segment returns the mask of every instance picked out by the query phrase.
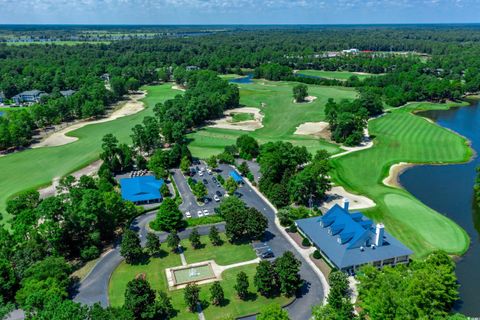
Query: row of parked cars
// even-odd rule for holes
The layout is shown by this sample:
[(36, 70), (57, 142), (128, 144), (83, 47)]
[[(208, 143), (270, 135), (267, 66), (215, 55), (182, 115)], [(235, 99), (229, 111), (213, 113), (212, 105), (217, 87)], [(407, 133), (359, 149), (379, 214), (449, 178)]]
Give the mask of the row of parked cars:
[[(209, 216), (210, 214), (209, 210), (207, 209), (203, 209), (205, 210), (199, 210), (197, 211), (197, 215), (198, 217)], [(190, 212), (188, 210), (186, 213), (185, 211), (185, 215), (187, 218), (191, 218), (192, 216)]]

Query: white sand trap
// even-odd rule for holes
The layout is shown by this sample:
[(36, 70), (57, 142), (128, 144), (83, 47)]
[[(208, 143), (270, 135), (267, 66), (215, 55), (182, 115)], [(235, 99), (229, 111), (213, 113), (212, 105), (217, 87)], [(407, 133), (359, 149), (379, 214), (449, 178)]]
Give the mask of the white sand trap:
[(178, 85), (173, 85), (172, 88), (173, 90), (186, 91), (186, 89), (182, 87), (181, 87)]
[(327, 122), (326, 122), (320, 121), (322, 122), (307, 122), (302, 124), (297, 127), (295, 132), (294, 133), (294, 134), (299, 135), (311, 135), (317, 137), (322, 135), (323, 131), (327, 129), (329, 125)]
[(404, 172), (408, 168), (413, 166), (413, 164), (408, 163), (404, 162), (400, 162), (400, 163), (392, 165), (389, 171), (389, 175), (383, 180), (383, 184), (384, 184), (391, 187), (401, 188), (401, 185), (399, 181), (399, 175)]
[[(100, 167), (103, 162), (102, 160), (97, 160), (89, 165), (75, 172), (70, 174), (78, 180), (82, 176), (84, 175), (91, 176), (95, 175), (98, 171)], [(42, 199), (48, 197), (56, 195), (57, 190), (56, 189), (59, 184), (60, 180), (60, 177), (54, 177), (50, 186), (43, 188), (38, 190)]]
[(146, 96), (146, 92), (142, 92), (141, 94), (133, 94), (129, 96), (129, 100), (125, 102), (121, 102), (116, 105), (123, 105), (107, 117), (98, 120), (88, 121), (83, 121), (79, 122), (53, 133), (38, 143), (32, 144), (31, 148), (49, 147), (58, 146), (64, 145), (78, 140), (78, 138), (65, 135), (70, 132), (91, 124), (95, 124), (102, 123), (110, 121), (137, 113), (144, 109), (144, 104), (140, 100)]
[[(242, 108), (237, 108), (228, 110), (224, 112), (225, 117), (214, 121), (209, 127), (217, 128), (238, 130), (249, 131), (254, 131), (263, 127), (262, 122), (264, 115), (260, 113), (260, 109), (251, 107), (244, 107)], [(237, 122), (232, 122), (232, 115), (237, 113), (249, 113), (254, 115), (254, 119), (245, 121)]]
[(374, 207), (376, 203), (367, 197), (354, 194), (348, 192), (341, 186), (336, 186), (326, 193), (327, 199), (323, 204), (323, 207), (329, 209), (336, 204), (343, 206), (343, 202), (346, 197), (350, 203), (349, 208), (356, 210)]
[(295, 98), (293, 101), (294, 103), (299, 104), (306, 104), (314, 102), (318, 97), (314, 96), (307, 96), (304, 100), (303, 102), (297, 102)]

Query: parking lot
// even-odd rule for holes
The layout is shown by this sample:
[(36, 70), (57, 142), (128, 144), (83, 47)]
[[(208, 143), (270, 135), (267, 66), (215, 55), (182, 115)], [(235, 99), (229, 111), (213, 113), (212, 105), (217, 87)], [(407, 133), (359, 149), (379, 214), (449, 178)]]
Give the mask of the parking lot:
[[(207, 170), (207, 165), (201, 160), (199, 164), (195, 164), (190, 168), (194, 169), (194, 173), (191, 177), (199, 183), (204, 183), (208, 191), (205, 204), (199, 205), (187, 182), (188, 177), (185, 177), (179, 169), (173, 169), (173, 178), (182, 197), (183, 201), (179, 208), (184, 214), (188, 218), (186, 214), (188, 212), (192, 218), (196, 218), (216, 214), (215, 209), (219, 206), (220, 200), (224, 198), (226, 193), (224, 189), (216, 179), (216, 176), (219, 174), (226, 179), (228, 176), (229, 171), (227, 171), (228, 167), (221, 166), (221, 167), (210, 173)], [(215, 195), (217, 195), (217, 201), (215, 200)]]

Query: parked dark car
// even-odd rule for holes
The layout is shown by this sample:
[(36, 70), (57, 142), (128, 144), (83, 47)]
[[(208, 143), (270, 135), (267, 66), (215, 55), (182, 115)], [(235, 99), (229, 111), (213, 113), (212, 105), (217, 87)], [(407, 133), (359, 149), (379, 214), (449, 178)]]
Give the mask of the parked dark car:
[(205, 179), (203, 179), (203, 182), (206, 186), (208, 183), (209, 182)]
[(219, 198), (220, 196), (221, 198), (222, 194), (221, 192), (217, 190), (215, 193)]
[(260, 258), (262, 259), (266, 259), (273, 258), (274, 256), (274, 255), (271, 249), (270, 248), (268, 249), (264, 252), (260, 254)]

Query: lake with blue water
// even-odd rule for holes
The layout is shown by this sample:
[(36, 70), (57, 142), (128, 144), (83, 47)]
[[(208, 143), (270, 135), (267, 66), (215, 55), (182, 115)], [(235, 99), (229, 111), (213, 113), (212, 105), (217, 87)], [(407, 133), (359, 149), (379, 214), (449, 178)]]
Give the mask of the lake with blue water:
[(399, 176), (399, 180), (403, 187), (427, 205), (450, 218), (460, 225), (469, 234), (471, 241), (470, 247), (467, 253), (458, 259), (456, 272), (460, 286), (460, 300), (453, 309), (469, 316), (480, 317), (480, 295), (479, 290), (480, 282), (480, 212), (475, 204), (473, 188), (476, 176), (476, 169), (480, 164), (480, 158), (476, 155), (480, 149), (480, 102), (476, 101), (467, 107), (454, 108), (447, 110), (422, 112), (418, 115), (430, 118), (443, 127), (453, 130), (469, 139), (476, 153), (471, 162), (462, 164), (444, 165), (423, 165), (411, 167)]
[(251, 73), (246, 76), (229, 80), (230, 83), (245, 84), (249, 84), (253, 83), (252, 78), (253, 80), (253, 74)]

